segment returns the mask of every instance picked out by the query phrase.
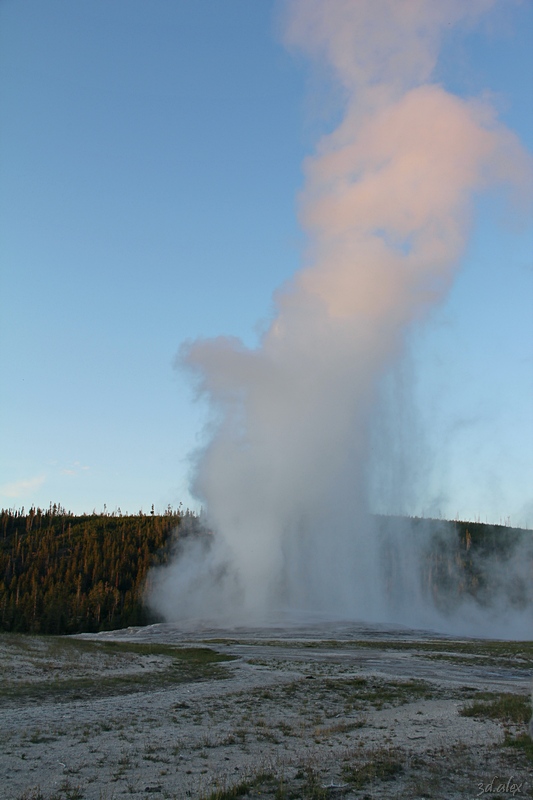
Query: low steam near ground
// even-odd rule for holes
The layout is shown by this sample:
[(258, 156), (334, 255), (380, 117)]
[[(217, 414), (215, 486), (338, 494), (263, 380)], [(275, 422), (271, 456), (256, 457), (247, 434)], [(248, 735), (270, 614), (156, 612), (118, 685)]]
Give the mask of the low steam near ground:
[[(527, 640), (533, 636), (533, 537), (530, 531), (484, 527), (481, 545), (460, 548), (454, 523), (398, 517), (369, 517), (366, 534), (371, 541), (375, 563), (370, 564), (373, 586), (362, 571), (355, 551), (353, 560), (346, 564), (344, 574), (334, 573), (332, 579), (326, 562), (322, 562), (322, 574), (316, 573), (318, 585), (304, 582), (311, 573), (312, 553), (305, 564), (294, 564), (294, 575), (290, 571), (294, 561), (289, 560), (271, 582), (272, 594), (267, 605), (252, 612), (242, 604), (245, 586), (230, 554), (224, 551), (224, 541), (202, 526), (202, 518), (186, 517), (178, 529), (171, 563), (152, 570), (149, 578), (148, 603), (167, 620), (217, 625), (273, 625), (290, 626), (312, 622), (345, 621), (365, 622), (376, 625), (393, 624), (457, 635)], [(301, 586), (303, 602), (299, 605), (287, 601), (296, 585)]]

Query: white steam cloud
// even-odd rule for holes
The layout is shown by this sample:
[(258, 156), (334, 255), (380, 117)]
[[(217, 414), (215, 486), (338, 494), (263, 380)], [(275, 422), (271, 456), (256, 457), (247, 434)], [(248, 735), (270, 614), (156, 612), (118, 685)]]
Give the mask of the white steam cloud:
[(512, 188), (518, 194), (527, 188), (530, 160), (514, 134), (500, 124), (488, 102), (460, 99), (431, 81), (442, 34), (451, 24), (474, 20), (495, 4), (490, 0), (294, 0), (286, 6), (285, 37), (289, 47), (301, 49), (324, 66), (341, 84), (345, 104), (342, 124), (319, 141), (315, 154), (305, 162), (305, 186), (300, 199), (301, 219), (308, 243), (300, 272), (275, 294), (276, 316), (257, 349), (248, 349), (237, 339), (223, 338), (195, 341), (182, 349), (181, 361), (195, 373), (199, 392), (208, 398), (212, 412), (212, 437), (197, 461), (193, 492), (203, 502), (214, 537), (208, 552), (183, 551), (177, 562), (157, 575), (150, 602), (170, 619), (188, 617), (259, 623), (283, 612), (368, 620), (416, 622), (412, 611), (425, 605), (411, 573), (416, 555), (411, 534), (400, 533), (402, 540), (384, 540), (369, 509), (372, 458), (371, 441), (383, 378), (402, 355), (409, 326), (423, 317), (447, 292), (464, 249), (475, 195), (496, 185)]

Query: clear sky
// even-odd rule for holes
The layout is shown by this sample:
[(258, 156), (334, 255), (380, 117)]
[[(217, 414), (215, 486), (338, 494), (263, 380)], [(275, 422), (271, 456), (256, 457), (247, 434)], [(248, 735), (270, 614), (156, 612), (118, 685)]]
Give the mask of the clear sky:
[[(188, 376), (172, 366), (180, 344), (200, 336), (236, 335), (252, 346), (272, 313), (272, 293), (299, 268), (302, 242), (296, 199), (303, 182), (302, 163), (321, 133), (331, 128), (336, 109), (324, 85), (311, 84), (304, 61), (287, 53), (279, 38), (279, 4), (257, 0), (0, 0), (0, 150), (1, 362), (0, 507), (45, 506), (54, 501), (76, 512), (119, 508), (132, 512), (194, 503), (188, 493), (188, 456), (203, 441), (204, 407), (195, 403)], [(481, 197), (468, 251), (447, 301), (435, 311), (429, 324), (413, 332), (411, 365), (414, 399), (428, 479), (424, 493), (413, 502), (412, 513), (533, 526), (533, 239), (531, 225), (516, 219), (496, 197)], [(533, 150), (533, 2), (504, 0), (477, 30), (451, 34), (444, 44), (435, 79), (460, 96), (491, 95), (503, 121)]]

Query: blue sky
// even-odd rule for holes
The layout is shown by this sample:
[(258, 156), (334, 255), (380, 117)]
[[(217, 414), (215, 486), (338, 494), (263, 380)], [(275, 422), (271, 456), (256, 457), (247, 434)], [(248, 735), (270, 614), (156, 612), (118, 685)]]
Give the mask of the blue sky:
[[(2, 382), (0, 476), (0, 507), (61, 504), (76, 512), (118, 508), (131, 512), (193, 503), (188, 493), (188, 455), (202, 442), (205, 410), (195, 402), (188, 376), (174, 370), (173, 361), (181, 343), (199, 336), (236, 335), (252, 346), (272, 313), (272, 292), (299, 268), (302, 237), (296, 218), (296, 196), (302, 184), (302, 162), (333, 118), (325, 88), (310, 85), (305, 65), (284, 50), (278, 32), (279, 5), (265, 0), (150, 0), (0, 0), (0, 98), (4, 119), (0, 135), (1, 279), (0, 353)], [(469, 248), (449, 298), (412, 337), (415, 404), (427, 456), (427, 484), (411, 512), (533, 526), (533, 240), (531, 227), (514, 219), (496, 197), (481, 198)], [(435, 78), (460, 96), (491, 92), (501, 117), (533, 151), (533, 2), (505, 3), (478, 30), (449, 36)]]

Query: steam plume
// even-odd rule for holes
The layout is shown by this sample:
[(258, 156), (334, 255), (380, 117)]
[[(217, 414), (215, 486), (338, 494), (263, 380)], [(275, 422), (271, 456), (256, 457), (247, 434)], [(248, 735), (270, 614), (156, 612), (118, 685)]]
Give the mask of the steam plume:
[[(286, 7), (285, 35), (288, 46), (301, 49), (332, 73), (344, 92), (344, 116), (337, 129), (322, 138), (304, 166), (305, 187), (300, 198), (300, 217), (308, 242), (300, 272), (275, 294), (276, 315), (256, 350), (246, 348), (239, 340), (223, 337), (192, 342), (181, 349), (181, 361), (194, 372), (199, 392), (209, 398), (213, 436), (197, 460), (193, 490), (203, 504), (216, 537), (208, 553), (185, 552), (177, 568), (161, 575), (151, 602), (171, 618), (202, 616), (258, 622), (282, 610), (373, 620), (405, 619), (420, 602), (416, 587), (395, 594), (383, 560), (383, 547), (369, 509), (371, 438), (382, 379), (402, 355), (407, 330), (446, 295), (465, 246), (474, 198), (478, 193), (498, 184), (524, 189), (530, 164), (515, 135), (499, 123), (489, 103), (458, 98), (431, 81), (443, 32), (450, 24), (473, 20), (494, 5), (493, 0), (327, 0), (292, 0)], [(409, 586), (408, 541), (396, 545), (394, 586)]]

